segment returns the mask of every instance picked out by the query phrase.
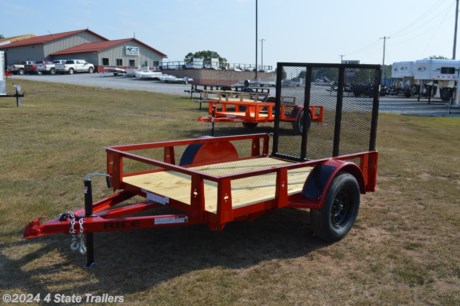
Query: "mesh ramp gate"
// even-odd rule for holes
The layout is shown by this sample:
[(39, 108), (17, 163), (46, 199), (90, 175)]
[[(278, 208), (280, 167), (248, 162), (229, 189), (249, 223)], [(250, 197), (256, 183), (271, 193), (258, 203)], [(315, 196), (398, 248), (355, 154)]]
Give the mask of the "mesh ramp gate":
[[(275, 117), (275, 129), (273, 147), (273, 156), (296, 161), (300, 161), (327, 158), (361, 152), (375, 150), (375, 145), (380, 83), (381, 77), (381, 69), (379, 65), (314, 64), (302, 63), (278, 63), (277, 70), (277, 83)], [(322, 123), (311, 123), (308, 113), (302, 119), (304, 128), (301, 134), (292, 133), (292, 123), (279, 120), (282, 103), (294, 103), (299, 106), (303, 106), (306, 111), (311, 106), (324, 106), (324, 119)]]

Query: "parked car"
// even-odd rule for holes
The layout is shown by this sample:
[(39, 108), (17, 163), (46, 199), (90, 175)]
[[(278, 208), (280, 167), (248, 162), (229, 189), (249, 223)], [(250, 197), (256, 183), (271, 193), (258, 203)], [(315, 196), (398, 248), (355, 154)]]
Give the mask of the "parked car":
[(22, 63), (13, 64), (8, 66), (7, 69), (10, 73), (22, 75), (24, 75), (26, 71), (25, 68), (26, 65), (30, 65), (35, 64), (35, 61), (26, 61)]
[(69, 60), (66, 60), (65, 63), (57, 64), (55, 66), (56, 71), (60, 73), (66, 73), (73, 74), (77, 72), (84, 72), (93, 73), (94, 71), (94, 65), (90, 63), (86, 62), (86, 60), (80, 59), (73, 59)]
[[(364, 95), (364, 96), (373, 97), (374, 93), (374, 85), (370, 83), (364, 82), (360, 82), (362, 83), (352, 84), (349, 90), (353, 93), (355, 97), (358, 97)], [(384, 96), (388, 95), (389, 91), (387, 87), (385, 86), (381, 86), (380, 89), (379, 96)]]
[(42, 73), (48, 73), (54, 75), (56, 72), (56, 64), (65, 64), (66, 60), (53, 60), (52, 62), (48, 61), (37, 64), (37, 70), (39, 74)]

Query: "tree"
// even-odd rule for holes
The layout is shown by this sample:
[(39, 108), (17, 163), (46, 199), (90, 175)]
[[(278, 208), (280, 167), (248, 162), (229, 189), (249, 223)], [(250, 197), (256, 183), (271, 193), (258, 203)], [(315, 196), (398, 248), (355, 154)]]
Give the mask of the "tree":
[(1, 33), (0, 35), (0, 39), (4, 39), (5, 38)]
[(204, 50), (202, 51), (198, 51), (194, 53), (190, 52), (185, 56), (184, 61), (188, 64), (192, 63), (193, 58), (198, 58), (203, 59), (203, 64), (206, 65), (211, 65), (211, 58), (218, 58), (219, 60), (219, 65), (224, 68), (227, 64), (227, 59), (220, 56), (216, 51)]
[(433, 55), (435, 56), (430, 56), (429, 59), (450, 59), (444, 56), (439, 56)]

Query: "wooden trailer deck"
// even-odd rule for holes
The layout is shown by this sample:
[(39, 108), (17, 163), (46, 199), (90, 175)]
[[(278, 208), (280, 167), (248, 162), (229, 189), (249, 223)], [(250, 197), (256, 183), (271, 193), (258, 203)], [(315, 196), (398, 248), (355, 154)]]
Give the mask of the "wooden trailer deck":
[[(164, 171), (159, 172), (123, 177), (123, 182), (168, 198), (171, 198), (184, 203), (190, 205), (191, 183), (191, 176), (174, 171)], [(274, 199), (276, 192), (276, 172), (254, 176), (245, 178), (232, 180), (231, 185), (232, 208), (237, 208), (257, 203), (263, 201)], [(258, 158), (193, 167), (189, 169), (205, 174), (217, 176), (229, 175), (257, 170), (266, 169), (273, 167), (292, 164), (292, 163), (269, 157)], [(301, 191), (309, 173), (314, 167), (302, 167), (288, 170), (288, 194), (290, 195)], [(213, 181), (204, 180), (205, 202), (205, 210), (212, 213), (217, 213), (217, 183)]]

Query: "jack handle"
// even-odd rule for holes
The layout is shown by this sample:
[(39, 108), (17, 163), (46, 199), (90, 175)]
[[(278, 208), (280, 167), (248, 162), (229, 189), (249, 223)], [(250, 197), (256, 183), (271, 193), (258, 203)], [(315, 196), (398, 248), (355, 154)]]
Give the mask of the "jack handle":
[(101, 176), (106, 178), (107, 188), (109, 188), (109, 190), (112, 186), (110, 179), (110, 175), (106, 173), (94, 172), (95, 173), (91, 173), (87, 174), (84, 178), (84, 182), (85, 181), (91, 182), (93, 177), (97, 176)]

